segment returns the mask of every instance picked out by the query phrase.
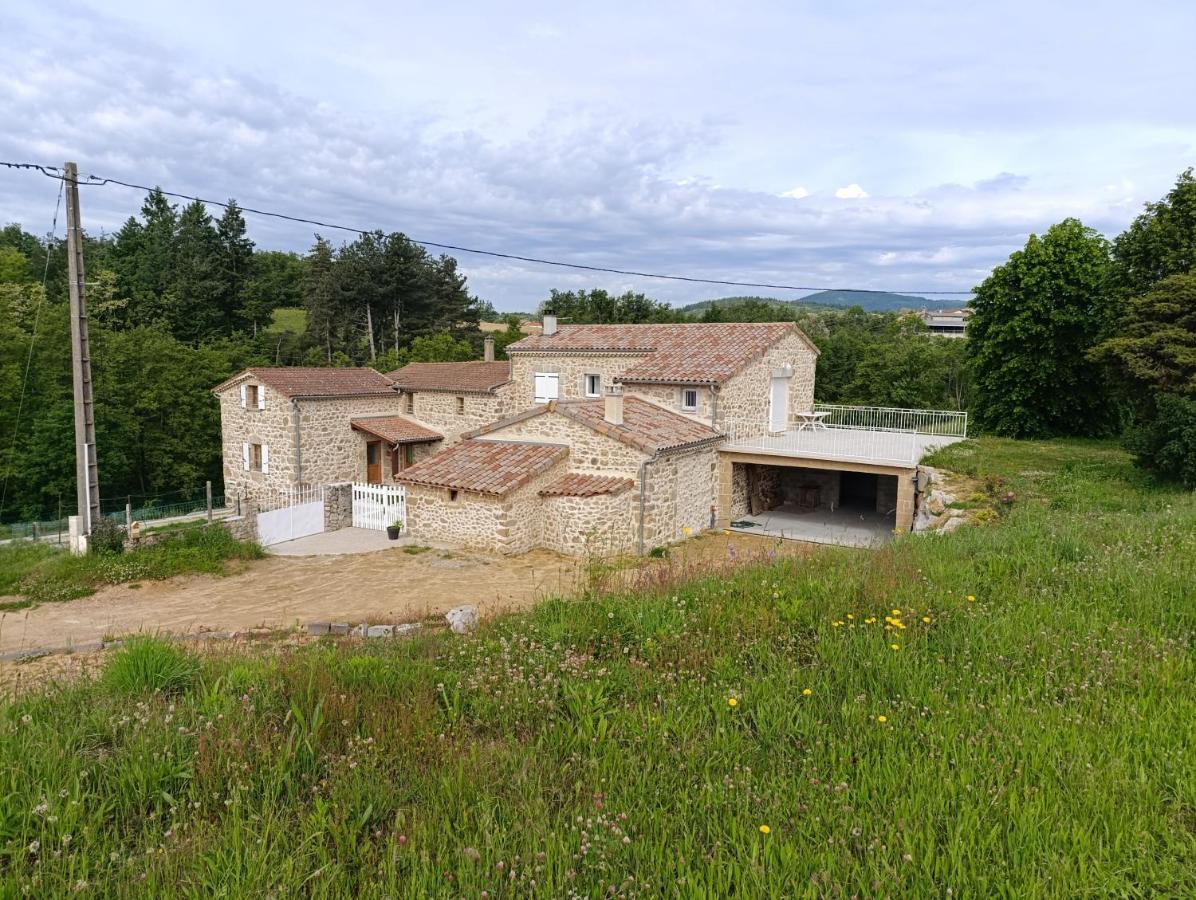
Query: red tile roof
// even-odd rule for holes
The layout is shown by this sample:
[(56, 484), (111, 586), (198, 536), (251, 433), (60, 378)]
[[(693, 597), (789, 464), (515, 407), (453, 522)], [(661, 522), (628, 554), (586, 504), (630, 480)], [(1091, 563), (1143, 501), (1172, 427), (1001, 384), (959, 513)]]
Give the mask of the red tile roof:
[(335, 368), (311, 367), (251, 367), (216, 386), (212, 391), (218, 393), (246, 378), (251, 378), (263, 383), (286, 397), (308, 398), (383, 395), (394, 393), (391, 379), (369, 367)]
[(508, 361), (489, 362), (481, 361), (442, 363), (412, 363), (388, 374), (402, 391), (440, 391), (476, 393), (491, 392), (510, 380), (510, 365)]
[(561, 497), (565, 496), (588, 497), (609, 494), (618, 494), (632, 488), (634, 484), (633, 479), (616, 477), (579, 474), (568, 474), (539, 492), (540, 497)]
[(552, 401), (463, 434), (463, 438), (472, 438), (491, 433), (509, 425), (551, 412), (556, 412), (574, 420), (598, 432), (650, 454), (722, 440), (724, 436), (710, 427), (635, 396), (627, 395), (624, 399), (623, 425), (614, 425), (605, 421), (605, 399)]
[(506, 347), (508, 353), (541, 353), (618, 352), (647, 354), (646, 358), (632, 366), (615, 380), (626, 382), (722, 383), (785, 336), (795, 333), (817, 354), (816, 348), (794, 323), (773, 323), (708, 323), (617, 325), (561, 325), (553, 336), (533, 335), (522, 339)]
[(496, 496), (502, 496), (521, 486), (538, 474), (567, 457), (570, 448), (562, 445), (517, 442), (466, 440), (415, 464), (395, 476), (395, 480), (402, 483), (450, 488)]
[(425, 442), (443, 439), (443, 435), (407, 418), (396, 416), (354, 418), (350, 422), (351, 427), (380, 438), (393, 444)]

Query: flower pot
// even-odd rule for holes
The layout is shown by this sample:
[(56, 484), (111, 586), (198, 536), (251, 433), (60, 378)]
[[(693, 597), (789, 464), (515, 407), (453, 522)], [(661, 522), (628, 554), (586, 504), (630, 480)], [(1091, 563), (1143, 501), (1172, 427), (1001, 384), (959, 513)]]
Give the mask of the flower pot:
[(401, 534), (401, 527), (393, 526), (386, 526), (387, 535), (390, 540), (397, 540)]

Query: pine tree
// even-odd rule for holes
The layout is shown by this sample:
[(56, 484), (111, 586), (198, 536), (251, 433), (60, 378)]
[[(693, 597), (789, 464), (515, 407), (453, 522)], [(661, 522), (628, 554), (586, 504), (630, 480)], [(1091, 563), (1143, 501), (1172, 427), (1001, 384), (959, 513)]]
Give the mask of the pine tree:
[(219, 244), (218, 275), (221, 285), (219, 302), (222, 314), (224, 333), (230, 333), (237, 328), (244, 328), (252, 324), (246, 310), (246, 286), (253, 273), (254, 243), (246, 236), (246, 224), (240, 209), (234, 200), (230, 199), (228, 205), (216, 224), (216, 230)]

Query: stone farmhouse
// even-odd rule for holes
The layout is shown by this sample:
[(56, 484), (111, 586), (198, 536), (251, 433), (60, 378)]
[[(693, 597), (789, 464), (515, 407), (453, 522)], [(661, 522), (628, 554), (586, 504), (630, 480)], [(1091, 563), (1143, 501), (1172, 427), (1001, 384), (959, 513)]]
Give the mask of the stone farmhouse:
[(407, 533), (415, 540), (510, 553), (543, 547), (569, 554), (637, 554), (716, 526), (804, 539), (868, 545), (912, 526), (920, 489), (919, 460), (930, 448), (967, 436), (965, 413), (830, 406), (813, 402), (817, 349), (793, 323), (638, 325), (562, 325), (545, 315), (542, 329), (506, 347), (510, 362), (495, 362), (489, 339), (483, 361), (410, 365), (385, 375), (370, 369), (251, 368), (216, 387), (223, 423), (226, 497), (254, 498), (298, 486), (353, 482), (400, 495)]

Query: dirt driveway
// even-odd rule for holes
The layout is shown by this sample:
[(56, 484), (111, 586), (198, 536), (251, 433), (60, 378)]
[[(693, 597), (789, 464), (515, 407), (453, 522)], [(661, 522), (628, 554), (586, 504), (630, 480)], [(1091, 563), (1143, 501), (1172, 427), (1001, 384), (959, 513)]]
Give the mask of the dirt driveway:
[(414, 555), (395, 549), (357, 555), (294, 557), (272, 557), (248, 564), (240, 573), (221, 578), (186, 576), (163, 581), (106, 587), (90, 597), (63, 603), (52, 603), (0, 615), (0, 652), (28, 648), (74, 645), (138, 631), (185, 633), (203, 630), (232, 631), (260, 626), (287, 627), (314, 621), (410, 622), (464, 604), (476, 605), (484, 616), (527, 606), (547, 596), (574, 593), (579, 562), (544, 551), (508, 558), (471, 553), (428, 550)]
[[(240, 572), (226, 577), (190, 576), (106, 587), (90, 597), (0, 614), (0, 653), (35, 648), (72, 646), (137, 632), (184, 634), (202, 631), (242, 631), (254, 628), (287, 628), (315, 621), (394, 623), (420, 620), (463, 604), (475, 605), (484, 617), (529, 606), (546, 597), (573, 595), (585, 586), (586, 562), (541, 550), (514, 557), (431, 549), (413, 553), (396, 548), (373, 552), (338, 556), (274, 556), (247, 564)], [(630, 567), (617, 569), (603, 585), (618, 592), (648, 589), (666, 579), (691, 577), (701, 571), (715, 571), (781, 555), (805, 555), (817, 549), (812, 544), (717, 532), (699, 536), (675, 548), (669, 560), (645, 560)]]

